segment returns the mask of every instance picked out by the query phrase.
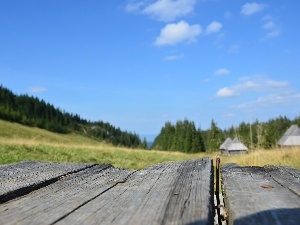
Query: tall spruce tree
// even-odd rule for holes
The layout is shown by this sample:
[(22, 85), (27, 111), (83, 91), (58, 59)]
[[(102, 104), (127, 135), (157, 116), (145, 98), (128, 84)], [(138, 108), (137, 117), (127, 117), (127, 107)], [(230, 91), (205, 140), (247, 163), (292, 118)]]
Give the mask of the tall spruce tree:
[(219, 151), (219, 146), (221, 145), (222, 141), (221, 134), (221, 130), (218, 128), (216, 123), (212, 119), (209, 135), (209, 139), (208, 148), (209, 152)]

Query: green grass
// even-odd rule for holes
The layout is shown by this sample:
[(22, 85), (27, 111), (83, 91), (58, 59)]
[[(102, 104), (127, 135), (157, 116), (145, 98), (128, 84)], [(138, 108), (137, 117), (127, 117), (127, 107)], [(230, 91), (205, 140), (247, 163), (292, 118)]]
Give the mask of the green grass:
[[(117, 167), (121, 168), (142, 169), (148, 166), (161, 162), (183, 160), (195, 158), (208, 157), (214, 158), (219, 153), (210, 153), (186, 154), (178, 152), (150, 151), (139, 149), (132, 149), (117, 147), (76, 134), (58, 134), (46, 131), (41, 129), (23, 126), (19, 124), (4, 121), (0, 119), (0, 164), (4, 164), (27, 160), (61, 162), (105, 163), (111, 164)], [(300, 169), (300, 148), (294, 148), (292, 149), (284, 149), (262, 150), (250, 151), (249, 154), (229, 157), (221, 157), (221, 165), (228, 163), (236, 163), (241, 166), (246, 166), (250, 165), (257, 166), (262, 166), (267, 164), (291, 166)]]
[(4, 164), (26, 160), (48, 161), (63, 162), (105, 163), (108, 163), (120, 168), (141, 169), (154, 164), (167, 161), (172, 161), (188, 159), (205, 156), (200, 154), (192, 155), (176, 152), (151, 151), (139, 149), (131, 149), (119, 147), (116, 147), (106, 143), (97, 141), (77, 134), (58, 134), (37, 128), (27, 127), (16, 123), (12, 123), (0, 120), (0, 164)]
[(65, 146), (30, 145), (24, 144), (19, 145), (11, 144), (0, 144), (0, 150), (1, 154), (0, 159), (0, 164), (4, 164), (26, 160), (49, 161), (62, 162), (73, 162), (96, 163), (106, 163), (114, 165), (116, 167), (122, 168), (141, 169), (154, 164), (167, 161), (173, 161), (201, 157), (201, 155), (189, 155), (181, 153), (171, 153), (154, 151), (136, 150), (132, 150), (110, 147), (112, 146), (98, 148), (89, 146), (85, 147)]
[(10, 143), (14, 141), (18, 143), (27, 142), (31, 141), (33, 143), (45, 144), (49, 143), (54, 144), (72, 144), (76, 145), (80, 144), (89, 145), (95, 145), (99, 144), (99, 142), (81, 135), (75, 134), (60, 134), (54, 133), (41, 129), (33, 127), (29, 127), (21, 125), (17, 123), (13, 123), (1, 120), (0, 121), (0, 143), (6, 142)]

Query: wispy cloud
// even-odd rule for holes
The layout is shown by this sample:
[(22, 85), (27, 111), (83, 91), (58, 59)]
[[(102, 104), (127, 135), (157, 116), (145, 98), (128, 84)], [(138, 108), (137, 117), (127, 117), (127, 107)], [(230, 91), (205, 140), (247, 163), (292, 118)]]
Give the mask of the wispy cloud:
[(240, 104), (236, 105), (233, 105), (232, 108), (245, 110), (252, 109), (258, 107), (265, 107), (273, 105), (283, 105), (300, 104), (300, 93), (275, 93), (277, 94), (272, 94), (260, 97), (254, 101)]
[(229, 70), (225, 68), (220, 68), (222, 69), (217, 69), (219, 70), (215, 71), (215, 75), (227, 75), (231, 72)]
[(290, 84), (286, 81), (279, 81), (257, 77), (253, 77), (255, 78), (243, 78), (239, 84), (231, 86), (232, 87), (224, 87), (218, 90), (217, 94), (216, 92), (216, 97), (229, 97), (238, 96), (245, 92), (270, 92), (275, 91), (281, 88), (287, 87)]
[(200, 25), (197, 24), (193, 25), (189, 25), (187, 22), (183, 21), (179, 21), (181, 22), (167, 24), (161, 31), (159, 37), (157, 37), (155, 42), (154, 44), (158, 46), (167, 45), (174, 45), (182, 42), (186, 42), (190, 43), (195, 41), (197, 36), (201, 34), (202, 30)]
[(254, 2), (250, 3), (247, 3), (242, 6), (241, 10), (241, 14), (246, 15), (244, 16), (249, 16), (253, 14), (257, 13), (263, 10), (266, 6), (265, 4), (261, 4)]
[(268, 39), (274, 38), (278, 36), (279, 36), (280, 32), (280, 28), (275, 24), (275, 22), (271, 16), (265, 16), (263, 19), (263, 24), (262, 28), (267, 32), (266, 35), (260, 40), (264, 41)]
[(220, 22), (214, 21), (210, 23), (207, 27), (205, 32), (207, 33), (205, 34), (210, 34), (219, 32), (221, 30), (222, 26), (222, 24)]
[(35, 87), (30, 87), (26, 90), (31, 93), (36, 93), (43, 92), (47, 91), (47, 88), (40, 86), (33, 86)]
[(220, 90), (216, 93), (216, 97), (233, 97), (238, 95), (236, 91), (237, 90), (232, 89), (234, 88), (227, 87), (226, 87), (219, 89)]
[(147, 15), (156, 20), (165, 22), (169, 22), (173, 21), (178, 18), (181, 18), (193, 12), (196, 4), (196, 0), (162, 0), (150, 1), (145, 0), (141, 1), (131, 1), (127, 4), (126, 9), (129, 12), (138, 12)]
[(182, 54), (178, 54), (180, 55), (169, 55), (164, 58), (164, 60), (168, 61), (172, 61), (181, 59), (185, 56)]
[(231, 45), (228, 50), (228, 53), (233, 54), (237, 54), (238, 53), (240, 49), (240, 45), (236, 44), (232, 45)]
[(127, 12), (135, 12), (140, 11), (143, 6), (144, 8), (144, 6), (146, 2), (144, 1), (129, 1), (126, 6), (125, 8)]
[(264, 29), (267, 30), (272, 30), (276, 28), (276, 26), (274, 22), (272, 21), (267, 21), (263, 26)]
[(224, 13), (224, 17), (227, 19), (229, 19), (233, 17), (232, 13), (229, 11), (227, 11)]
[(228, 114), (224, 114), (223, 117), (230, 118), (231, 117), (235, 117), (236, 115), (232, 113), (226, 113)]

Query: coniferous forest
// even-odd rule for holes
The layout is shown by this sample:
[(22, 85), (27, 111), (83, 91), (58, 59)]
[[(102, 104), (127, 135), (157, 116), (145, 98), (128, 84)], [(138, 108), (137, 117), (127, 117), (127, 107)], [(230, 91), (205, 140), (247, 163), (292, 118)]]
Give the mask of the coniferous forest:
[(175, 125), (171, 124), (170, 122), (166, 122), (164, 127), (162, 128), (160, 134), (156, 138), (153, 143), (152, 148), (159, 150), (176, 151), (182, 151), (186, 153), (190, 153), (205, 152), (206, 150), (203, 138), (202, 139), (202, 134), (200, 129), (196, 129), (194, 122), (189, 121), (186, 119), (183, 121), (177, 121)]
[[(151, 149), (167, 151), (179, 151), (187, 153), (208, 152), (219, 151), (219, 147), (227, 137), (234, 138), (236, 137), (250, 149), (262, 148), (263, 149), (269, 149), (276, 146), (276, 143), (289, 127), (293, 124), (300, 125), (300, 116), (290, 119), (285, 116), (280, 116), (277, 118), (268, 120), (267, 122), (261, 122), (257, 120), (251, 123), (242, 122), (236, 127), (232, 127), (225, 129), (220, 129), (213, 119), (209, 129), (205, 130), (198, 129), (193, 122), (187, 119), (179, 120), (174, 124), (167, 121), (153, 142)], [(53, 106), (53, 105), (37, 98), (26, 95), (17, 95), (8, 89), (0, 85), (0, 119), (40, 128), (59, 133), (69, 133), (74, 132), (82, 134), (100, 141), (105, 141), (117, 146), (123, 146), (133, 148), (147, 148), (146, 138), (142, 141), (137, 134), (121, 130), (106, 122), (101, 121), (93, 122), (83, 119), (78, 115), (71, 114)]]
[(17, 95), (8, 89), (0, 85), (0, 119), (18, 123), (29, 126), (37, 127), (59, 133), (69, 133), (73, 132), (82, 133), (82, 134), (95, 139), (108, 142), (114, 145), (123, 146), (133, 148), (146, 148), (146, 140), (141, 141), (138, 135), (126, 131), (122, 131), (108, 123), (100, 121), (96, 122), (91, 122), (81, 118), (78, 114), (73, 115), (53, 106), (53, 105), (46, 102), (35, 97), (31, 97), (27, 95)]
[(167, 121), (161, 131), (154, 141), (152, 148), (167, 151), (180, 151), (189, 153), (202, 152), (210, 152), (219, 151), (220, 145), (224, 142), (227, 137), (234, 138), (236, 137), (250, 149), (269, 149), (275, 147), (277, 142), (280, 138), (291, 125), (294, 124), (300, 125), (300, 116), (299, 116), (292, 120), (284, 116), (280, 116), (275, 119), (271, 119), (266, 122), (260, 122), (257, 120), (252, 123), (241, 122), (237, 127), (231, 127), (227, 129), (220, 129), (214, 120), (211, 121), (210, 129), (206, 130), (196, 129), (194, 123), (187, 120), (181, 121), (177, 121), (175, 125)]

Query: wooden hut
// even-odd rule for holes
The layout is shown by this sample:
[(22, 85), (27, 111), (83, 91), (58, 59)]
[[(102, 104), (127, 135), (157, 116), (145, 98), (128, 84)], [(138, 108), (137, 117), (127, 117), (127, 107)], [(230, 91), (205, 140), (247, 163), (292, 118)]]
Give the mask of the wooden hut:
[(220, 147), (221, 154), (223, 155), (227, 155), (228, 151), (227, 153), (227, 150), (230, 145), (232, 141), (232, 139), (231, 138), (227, 138), (222, 144)]
[(224, 155), (228, 155), (228, 156), (232, 155), (241, 154), (245, 154), (247, 152), (248, 148), (236, 138), (232, 140), (231, 138), (227, 138), (220, 147), (221, 154)]
[(277, 143), (280, 147), (285, 147), (300, 146), (300, 129), (298, 125), (292, 125), (284, 134), (279, 140)]

